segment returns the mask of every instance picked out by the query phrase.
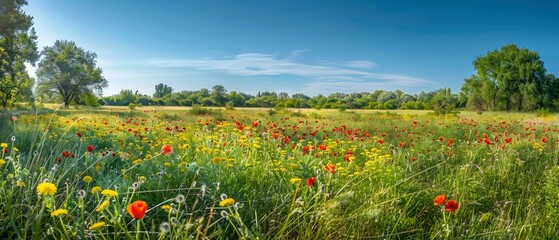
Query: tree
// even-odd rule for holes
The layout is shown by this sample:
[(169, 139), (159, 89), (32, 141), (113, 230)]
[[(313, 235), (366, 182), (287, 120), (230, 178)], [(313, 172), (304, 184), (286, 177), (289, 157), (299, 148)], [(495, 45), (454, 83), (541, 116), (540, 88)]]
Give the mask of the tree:
[(212, 91), (210, 97), (213, 102), (218, 106), (223, 106), (227, 101), (227, 96), (226, 94), (227, 90), (221, 85), (216, 85), (212, 87)]
[(481, 89), (485, 99), (489, 102), (490, 109), (504, 108), (504, 110), (510, 111), (515, 105), (519, 111), (524, 110), (530, 110), (544, 107), (546, 86), (546, 82), (545, 69), (538, 53), (524, 48), (519, 48), (514, 44), (503, 46), (500, 50), (489, 51), (485, 56), (481, 56), (475, 59), (474, 66), (481, 83)]
[(43, 57), (39, 63), (37, 73), (38, 81), (38, 92), (43, 93), (53, 93), (61, 95), (64, 103), (66, 107), (77, 97), (87, 93), (101, 93), (103, 88), (108, 87), (108, 82), (102, 75), (102, 70), (96, 66), (96, 54), (91, 52), (86, 51), (76, 45), (73, 41), (57, 40), (52, 47), (45, 47), (41, 53)]
[(165, 85), (167, 84), (160, 83), (155, 86), (155, 90), (154, 97), (157, 98), (161, 98), (167, 95), (172, 93), (173, 92), (173, 88), (169, 86)]
[(29, 63), (33, 66), (39, 57), (37, 49), (37, 37), (34, 30), (31, 16), (27, 15), (21, 10), (22, 6), (28, 5), (26, 0), (1, 0), (0, 3), (0, 104), (4, 107), (16, 100), (21, 99), (26, 99), (31, 97), (31, 92), (34, 81), (27, 73), (24, 63)]

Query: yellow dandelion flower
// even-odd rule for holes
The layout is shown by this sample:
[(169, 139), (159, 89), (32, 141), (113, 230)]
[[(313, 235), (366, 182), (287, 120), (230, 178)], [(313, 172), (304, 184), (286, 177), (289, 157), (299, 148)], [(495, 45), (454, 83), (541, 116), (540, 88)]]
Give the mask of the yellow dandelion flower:
[(219, 203), (219, 206), (223, 207), (228, 206), (235, 204), (235, 200), (232, 198), (227, 198), (223, 200), (222, 199)]
[(95, 223), (88, 227), (90, 228), (87, 229), (91, 230), (95, 230), (100, 228), (106, 225), (106, 223), (104, 222), (97, 222)]
[(166, 211), (169, 211), (173, 208), (169, 205), (164, 205), (160, 207), (162, 208), (162, 209)]
[(101, 212), (102, 211), (109, 205), (110, 205), (110, 202), (107, 200), (106, 200), (102, 202), (96, 210), (97, 212)]
[(5, 164), (5, 160), (4, 159), (0, 159), (0, 165), (1, 165)]
[(47, 195), (52, 196), (56, 193), (57, 189), (56, 185), (52, 184), (54, 183), (47, 182), (43, 182), (38, 185), (36, 190), (39, 195)]
[(172, 166), (170, 162), (165, 162), (163, 165), (168, 168), (169, 167), (171, 167)]
[(68, 214), (68, 210), (64, 209), (56, 209), (58, 210), (53, 210), (55, 211), (51, 212), (51, 217), (56, 217), (62, 215), (66, 215)]
[(301, 178), (295, 177), (293, 178), (291, 178), (290, 181), (291, 184), (296, 184), (300, 182), (301, 182)]
[(114, 197), (118, 196), (118, 192), (114, 191), (115, 190), (106, 189), (102, 191), (101, 194), (105, 196), (111, 198), (109, 197)]
[(9, 147), (8, 146), (8, 144), (6, 143), (2, 143), (1, 142), (0, 147), (5, 148)]
[(91, 189), (91, 193), (94, 194), (99, 192), (103, 189), (99, 186), (96, 186)]
[(82, 180), (86, 183), (90, 183), (92, 181), (92, 177), (90, 176), (84, 176)]

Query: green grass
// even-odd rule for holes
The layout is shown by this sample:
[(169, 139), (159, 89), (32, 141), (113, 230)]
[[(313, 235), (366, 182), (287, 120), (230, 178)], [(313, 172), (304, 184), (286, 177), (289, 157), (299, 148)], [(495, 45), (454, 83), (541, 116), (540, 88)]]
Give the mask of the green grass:
[[(455, 116), (435, 116), (426, 111), (384, 111), (368, 110), (352, 111), (297, 109), (279, 110), (271, 116), (268, 109), (210, 109), (201, 115), (187, 108), (141, 107), (133, 111), (126, 108), (112, 108), (48, 109), (32, 112), (16, 111), (17, 121), (11, 119), (13, 112), (3, 112), (0, 118), (0, 142), (6, 145), (0, 156), (0, 238), (68, 239), (83, 238), (106, 239), (203, 239), (207, 238), (228, 239), (345, 239), (349, 238), (398, 239), (449, 239), (554, 238), (559, 220), (558, 115), (539, 116), (528, 113), (476, 113), (462, 112)], [(127, 213), (127, 205), (136, 200), (146, 201), (149, 208), (143, 219), (135, 220)], [(440, 194), (459, 203), (455, 213), (433, 204), (433, 199)], [(44, 182), (51, 182), (58, 188), (53, 196), (38, 194), (37, 187)], [(91, 192), (97, 187), (117, 191), (119, 196), (111, 197)], [(174, 150), (170, 155), (159, 154), (163, 144), (170, 144)], [(66, 215), (50, 216), (55, 209), (69, 210)], [(326, 171), (325, 165), (335, 164), (335, 172)], [(313, 187), (306, 184), (309, 177), (317, 179)], [(223, 205), (229, 197), (235, 200), (234, 204)], [(84, 182), (84, 176), (91, 176), (92, 182)], [(95, 149), (87, 152), (87, 145)]]

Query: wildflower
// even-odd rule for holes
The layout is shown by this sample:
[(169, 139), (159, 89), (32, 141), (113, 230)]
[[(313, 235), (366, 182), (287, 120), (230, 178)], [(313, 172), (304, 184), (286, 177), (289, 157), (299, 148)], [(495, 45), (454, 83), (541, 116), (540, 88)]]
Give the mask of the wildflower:
[(64, 209), (58, 209), (51, 212), (51, 217), (56, 217), (60, 215), (64, 215), (68, 214), (68, 210)]
[(100, 228), (106, 225), (106, 223), (104, 222), (97, 222), (95, 223), (88, 227), (90, 228), (87, 229), (91, 230), (95, 230)]
[(78, 190), (76, 194), (78, 199), (83, 199), (85, 197), (86, 193), (84, 190)]
[(161, 150), (161, 154), (166, 155), (168, 155), (172, 153), (173, 152), (173, 148), (170, 145), (166, 144), (162, 146)]
[(109, 197), (114, 197), (118, 196), (118, 192), (114, 191), (115, 190), (106, 189), (102, 191), (101, 194), (103, 194), (105, 196), (111, 198)]
[(0, 165), (6, 164), (4, 163), (6, 162), (2, 159), (0, 159)]
[(40, 195), (48, 195), (52, 196), (56, 193), (57, 189), (56, 185), (52, 184), (54, 183), (46, 182), (42, 182), (44, 183), (40, 183), (37, 187), (37, 193)]
[(0, 147), (5, 148), (9, 147), (8, 146), (8, 144), (6, 143), (2, 143), (1, 142)]
[(446, 211), (450, 212), (454, 212), (458, 209), (459, 205), (456, 201), (452, 200), (449, 200), (445, 205), (445, 207)]
[(328, 163), (325, 167), (324, 165), (324, 169), (330, 172), (331, 173), (335, 173), (336, 171), (336, 166), (334, 164), (330, 163)]
[(76, 134), (80, 139), (82, 137), (82, 133), (81, 132), (77, 132)]
[(505, 141), (506, 143), (510, 143), (512, 139), (509, 137), (510, 138), (506, 138)]
[(160, 228), (159, 228), (162, 233), (168, 233), (171, 229), (171, 227), (169, 223), (165, 222), (164, 222), (160, 224)]
[(380, 144), (384, 144), (385, 140), (384, 142), (384, 139), (379, 139), (377, 142)]
[(93, 152), (94, 148), (94, 146), (90, 145), (89, 145), (86, 147), (88, 152)]
[(14, 122), (17, 121), (17, 117), (16, 116), (12, 116), (12, 119)]
[(235, 204), (235, 200), (232, 198), (227, 198), (223, 200), (222, 199), (219, 203), (219, 206), (223, 207)]
[(143, 218), (144, 217), (148, 207), (147, 203), (143, 201), (139, 200), (136, 201), (128, 205), (127, 210), (130, 215), (131, 216), (136, 219), (139, 220)]
[(161, 209), (166, 210), (164, 211), (169, 211), (173, 208), (169, 205), (165, 205), (161, 206)]
[(107, 200), (104, 201), (100, 204), (96, 210), (98, 212), (99, 212), (103, 211), (106, 207), (110, 205), (110, 202)]
[(442, 195), (437, 195), (439, 196), (435, 197), (433, 201), (434, 201), (434, 205), (441, 205), (445, 203), (446, 197), (443, 193)]
[(308, 186), (313, 187), (315, 184), (316, 179), (314, 177), (311, 177), (307, 178), (306, 182)]
[(541, 141), (543, 142), (541, 143), (547, 143), (547, 138), (545, 137), (543, 137)]
[(92, 177), (90, 176), (84, 176), (82, 180), (84, 181), (82, 182), (89, 183), (92, 181)]
[(295, 178), (291, 178), (290, 181), (291, 184), (296, 184), (300, 182), (301, 182), (301, 178), (293, 177)]
[(186, 199), (184, 195), (180, 194), (179, 194), (175, 197), (175, 201), (180, 204), (185, 202)]
[(169, 162), (165, 162), (163, 165), (168, 168), (169, 167), (170, 167), (173, 165)]
[(94, 194), (99, 192), (103, 189), (99, 186), (96, 186), (91, 189), (92, 194)]

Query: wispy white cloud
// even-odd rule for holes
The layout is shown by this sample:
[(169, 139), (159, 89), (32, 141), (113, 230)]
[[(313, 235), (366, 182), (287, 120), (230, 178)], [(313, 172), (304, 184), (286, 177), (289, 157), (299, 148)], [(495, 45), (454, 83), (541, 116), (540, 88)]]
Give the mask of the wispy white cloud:
[(378, 66), (372, 62), (364, 60), (360, 60), (341, 63), (328, 63), (310, 64), (298, 62), (293, 58), (309, 50), (301, 50), (292, 52), (287, 58), (280, 58), (274, 55), (259, 53), (246, 53), (227, 58), (219, 59), (175, 59), (151, 60), (150, 64), (158, 67), (173, 68), (187, 68), (220, 72), (230, 75), (245, 76), (268, 76), (291, 75), (308, 78), (312, 82), (307, 84), (310, 89), (320, 85), (340, 89), (353, 85), (351, 88), (356, 89), (367, 86), (372, 86), (386, 88), (401, 86), (410, 87), (422, 85), (431, 82), (423, 79), (396, 73), (378, 73), (371, 70)]
[(355, 61), (351, 61), (344, 64), (342, 64), (342, 66), (354, 68), (369, 69), (375, 68), (379, 66), (376, 63), (365, 60), (357, 60)]

